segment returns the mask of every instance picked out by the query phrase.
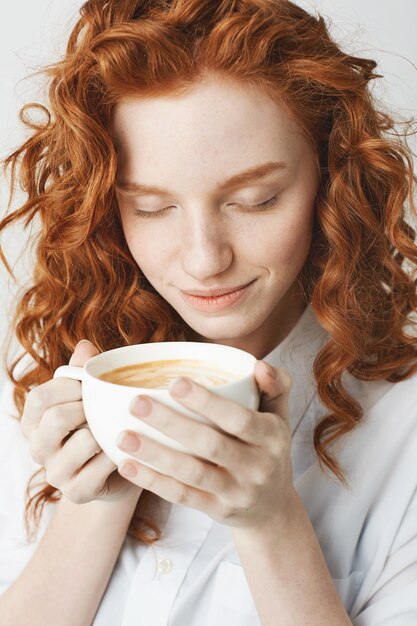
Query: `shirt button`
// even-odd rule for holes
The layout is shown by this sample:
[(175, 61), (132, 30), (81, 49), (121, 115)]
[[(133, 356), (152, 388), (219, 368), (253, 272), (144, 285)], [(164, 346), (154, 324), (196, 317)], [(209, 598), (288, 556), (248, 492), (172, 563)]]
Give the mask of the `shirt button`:
[(167, 559), (162, 559), (164, 560), (159, 560), (157, 564), (157, 572), (161, 574), (168, 574), (172, 569), (173, 565), (171, 560)]

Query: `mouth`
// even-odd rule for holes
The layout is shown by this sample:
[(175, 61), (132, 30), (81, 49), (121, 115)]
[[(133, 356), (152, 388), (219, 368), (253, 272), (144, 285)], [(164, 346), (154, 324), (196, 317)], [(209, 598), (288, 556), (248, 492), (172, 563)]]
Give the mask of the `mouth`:
[(246, 295), (250, 288), (257, 279), (236, 287), (220, 288), (215, 288), (207, 290), (180, 291), (184, 300), (195, 309), (200, 311), (217, 312), (232, 307), (242, 300)]
[(255, 281), (249, 281), (251, 282), (237, 286), (225, 288), (215, 288), (204, 290), (191, 290), (189, 291), (185, 290), (181, 292), (188, 296), (203, 298), (214, 298), (232, 293), (239, 291)]

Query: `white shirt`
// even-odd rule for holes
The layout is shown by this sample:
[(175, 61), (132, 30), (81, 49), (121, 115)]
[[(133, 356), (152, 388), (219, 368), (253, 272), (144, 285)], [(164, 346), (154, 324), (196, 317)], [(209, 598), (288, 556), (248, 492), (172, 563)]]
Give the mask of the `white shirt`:
[[(361, 382), (345, 374), (344, 384), (365, 410), (363, 422), (338, 443), (337, 455), (350, 485), (349, 490), (320, 470), (312, 443), (312, 431), (319, 418), (328, 412), (318, 399), (312, 374), (312, 365), (319, 348), (328, 338), (309, 306), (290, 334), (264, 359), (275, 366), (287, 368), (294, 380), (288, 404), (293, 441), (292, 452), (295, 486), (303, 501), (312, 522), (334, 583), (354, 626), (412, 626), (417, 620), (417, 375), (396, 385), (385, 381)], [(197, 510), (164, 502), (165, 512), (161, 519), (162, 539), (149, 547), (139, 545), (130, 535), (126, 537), (94, 622), (94, 626), (259, 626), (260, 622), (229, 528)], [(27, 441), (22, 435), (19, 423), (10, 416), (14, 411), (10, 387), (3, 391), (0, 420), (0, 594), (17, 577), (33, 553), (48, 523), (54, 504), (47, 505), (36, 543), (27, 545), (23, 529), (24, 493), (28, 478), (39, 466), (31, 460)]]

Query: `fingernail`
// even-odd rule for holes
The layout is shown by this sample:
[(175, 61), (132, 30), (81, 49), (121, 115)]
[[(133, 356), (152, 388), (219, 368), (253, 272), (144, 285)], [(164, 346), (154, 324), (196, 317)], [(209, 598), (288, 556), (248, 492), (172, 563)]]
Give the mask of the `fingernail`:
[(74, 349), (81, 345), (81, 344), (86, 343), (92, 343), (89, 340), (83, 339), (79, 341), (76, 345)]
[(140, 441), (138, 437), (132, 433), (120, 433), (118, 437), (116, 442), (118, 446), (122, 449), (126, 451), (137, 451), (140, 447)]
[(127, 477), (134, 477), (137, 473), (137, 469), (135, 464), (130, 462), (126, 462), (121, 466), (119, 468), (119, 472), (123, 475)]
[(268, 363), (264, 361), (265, 362), (263, 362), (266, 367), (268, 373), (271, 378), (276, 379), (277, 377), (277, 373), (275, 369)]
[(190, 381), (184, 378), (178, 378), (173, 384), (171, 388), (171, 390), (175, 396), (182, 397), (186, 395), (190, 392), (191, 388), (191, 384)]
[(132, 401), (130, 409), (131, 413), (139, 417), (145, 417), (150, 414), (152, 409), (152, 405), (148, 398), (140, 396)]

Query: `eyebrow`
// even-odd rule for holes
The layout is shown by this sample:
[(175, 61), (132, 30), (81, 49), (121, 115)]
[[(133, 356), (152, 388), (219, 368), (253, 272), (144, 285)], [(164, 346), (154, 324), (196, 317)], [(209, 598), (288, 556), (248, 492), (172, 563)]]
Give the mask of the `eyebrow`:
[[(241, 172), (224, 181), (218, 186), (218, 190), (222, 191), (228, 188), (232, 188), (265, 177), (274, 171), (287, 168), (287, 164), (283, 162), (267, 162)], [(118, 189), (129, 193), (163, 195), (174, 195), (167, 190), (162, 189), (158, 187), (144, 185), (137, 182), (125, 180), (117, 180), (115, 186)]]

